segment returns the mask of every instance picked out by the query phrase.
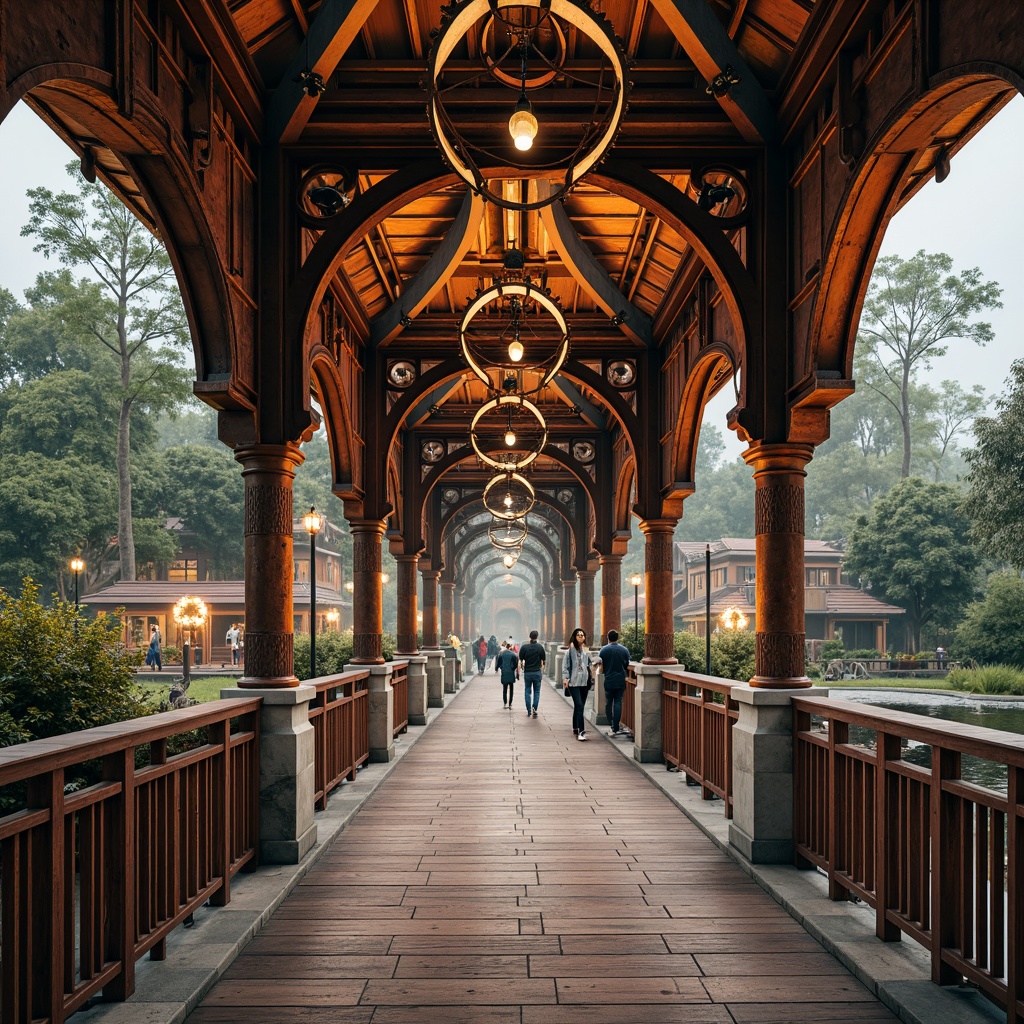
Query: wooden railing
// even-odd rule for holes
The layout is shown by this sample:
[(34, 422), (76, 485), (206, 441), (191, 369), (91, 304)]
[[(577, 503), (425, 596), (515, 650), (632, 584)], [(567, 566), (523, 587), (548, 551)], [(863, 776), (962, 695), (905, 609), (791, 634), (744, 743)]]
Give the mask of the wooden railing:
[[(930, 952), (933, 982), (946, 985), (966, 978), (1007, 1011), (1008, 1022), (1024, 1021), (1024, 885), (1024, 737), (986, 728), (929, 720), (920, 716), (833, 699), (797, 698), (794, 703), (794, 831), (798, 865), (821, 867), (828, 876), (830, 897), (838, 900), (854, 894), (874, 909), (877, 937), (887, 941), (898, 939), (901, 932), (917, 940)], [(963, 781), (960, 769), (965, 755), (1007, 766), (1007, 794)], [(904, 759), (907, 744), (930, 745), (930, 768)], [(851, 737), (852, 726), (869, 732)]]
[(314, 730), (315, 788), (315, 808), (325, 810), (330, 792), (346, 779), (355, 780), (358, 767), (369, 760), (369, 717), (368, 670), (352, 670), (336, 676), (323, 677), (310, 681), (316, 690), (316, 697), (309, 705), (309, 720)]
[(725, 817), (731, 818), (733, 813), (732, 727), (739, 717), (738, 705), (730, 698), (734, 682), (683, 671), (663, 670), (662, 675), (662, 744), (666, 766), (672, 766), (685, 773), (690, 781), (700, 785), (703, 799), (708, 800), (717, 796), (723, 800)]
[[(204, 903), (227, 904), (231, 877), (243, 866), (256, 865), (259, 822), (259, 699), (217, 702), (0, 749), (0, 787), (24, 787), (24, 808), (0, 819), (0, 941), (2, 948), (0, 1019), (14, 1023), (42, 1019), (60, 1024), (101, 989), (109, 999), (124, 1000), (135, 990), (135, 961), (149, 950), (153, 959), (163, 959), (167, 934)], [(169, 739), (203, 729), (186, 751), (168, 756)], [(73, 793), (66, 789), (89, 768), (98, 765), (100, 780)]]
[(626, 682), (620, 719), (620, 727), (628, 731), (631, 735), (635, 736), (635, 699), (637, 683), (635, 669), (635, 663), (631, 662), (627, 669)]
[(409, 692), (408, 675), (408, 661), (394, 662), (391, 683), (393, 706), (393, 737), (408, 730), (408, 696)]

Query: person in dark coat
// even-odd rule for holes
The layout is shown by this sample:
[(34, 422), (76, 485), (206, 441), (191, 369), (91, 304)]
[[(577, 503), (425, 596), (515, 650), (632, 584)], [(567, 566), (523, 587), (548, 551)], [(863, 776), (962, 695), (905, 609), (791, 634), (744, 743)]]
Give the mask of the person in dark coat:
[[(527, 716), (537, 717), (541, 686), (543, 669), (546, 659), (546, 653), (544, 647), (538, 643), (538, 630), (532, 630), (529, 635), (530, 639), (529, 643), (522, 645), (518, 653), (523, 674), (526, 705)], [(533, 691), (531, 707), (531, 690)]]
[[(495, 635), (493, 634), (488, 638), (487, 651), (487, 655), (489, 659), (496, 659), (497, 656), (500, 650), (500, 646)], [(494, 663), (494, 671), (497, 671), (497, 667)]]
[(626, 688), (626, 674), (630, 661), (630, 654), (627, 648), (618, 642), (618, 631), (609, 629), (607, 636), (609, 642), (600, 649), (599, 654), (602, 670), (606, 701), (606, 715), (611, 726), (610, 736), (619, 736), (623, 731), (620, 726), (623, 696)]
[(473, 648), (473, 653), (476, 660), (477, 668), (478, 673), (483, 673), (485, 669), (488, 653), (488, 643), (482, 634), (474, 643)]
[(503, 644), (496, 658), (496, 668), (500, 674), (500, 680), (502, 684), (503, 708), (511, 709), (514, 695), (514, 683), (519, 674), (519, 660), (517, 655), (507, 644)]

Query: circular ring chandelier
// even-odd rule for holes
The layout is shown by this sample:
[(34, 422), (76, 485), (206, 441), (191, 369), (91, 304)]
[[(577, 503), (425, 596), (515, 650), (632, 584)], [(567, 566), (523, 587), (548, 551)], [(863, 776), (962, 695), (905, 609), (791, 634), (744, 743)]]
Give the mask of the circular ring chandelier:
[[(538, 458), (546, 443), (548, 434), (546, 422), (539, 408), (520, 394), (501, 395), (489, 401), (479, 408), (470, 425), (470, 438), (473, 449), (482, 462), (493, 468), (505, 470), (522, 470)], [(504, 422), (488, 430), (480, 428), (481, 420), (496, 409), (505, 413)], [(519, 419), (522, 412), (529, 413), (536, 421), (532, 429), (514, 421)], [(497, 457), (489, 453), (497, 448), (501, 455)]]
[[(499, 207), (512, 210), (537, 210), (561, 198), (608, 153), (622, 124), (629, 86), (626, 53), (606, 18), (592, 9), (588, 0), (466, 0), (442, 8), (442, 23), (429, 57), (427, 110), (431, 129), (447, 163), (476, 192)], [(456, 125), (445, 104), (456, 99), (458, 91), (479, 93), (478, 80), (486, 76), (519, 93), (517, 101), (508, 100), (508, 134), (500, 142), (494, 130), (475, 131), (471, 139)], [(535, 94), (552, 81), (571, 87), (558, 92), (561, 103), (586, 90), (587, 121), (574, 121), (580, 137), (573, 143), (565, 140), (562, 155), (554, 160), (551, 136), (566, 125), (541, 125), (527, 92)], [(481, 165), (498, 168), (505, 178), (508, 166), (530, 177), (558, 177), (563, 180), (544, 199), (517, 202), (490, 188)], [(497, 37), (503, 29), (510, 41), (502, 54), (483, 53), (483, 65), (477, 74), (449, 74), (450, 82), (443, 82), (447, 62), (474, 29), (497, 49)], [(564, 61), (566, 37), (579, 33), (587, 38), (601, 54), (601, 69), (594, 81), (572, 71)], [(527, 158), (535, 139), (544, 144), (544, 155)], [(544, 40), (554, 41), (555, 55), (546, 54)], [(504, 122), (504, 112), (495, 120)]]
[[(485, 367), (496, 367), (502, 370), (513, 370), (523, 367), (529, 367), (543, 374), (535, 390), (539, 391), (550, 382), (566, 360), (569, 350), (570, 332), (565, 316), (556, 300), (543, 290), (528, 282), (499, 282), (480, 292), (467, 308), (459, 327), (459, 340), (462, 353), (475, 375), (491, 389), (497, 390)], [(523, 343), (526, 310), (529, 303), (536, 303), (551, 315), (561, 336), (557, 342), (553, 353), (543, 360), (539, 360), (528, 354)], [(477, 341), (471, 341), (467, 333), (473, 319), (493, 301), (508, 302), (510, 317), (509, 323), (501, 332), (496, 343), (484, 348)]]
[(488, 527), (488, 539), (493, 546), (500, 550), (521, 548), (528, 534), (528, 525), (527, 520), (524, 516), (517, 519), (510, 519), (494, 520)]
[(504, 472), (496, 475), (485, 486), (482, 498), (485, 508), (496, 518), (503, 520), (513, 520), (521, 518), (529, 512), (536, 500), (536, 491), (527, 478), (516, 472)]

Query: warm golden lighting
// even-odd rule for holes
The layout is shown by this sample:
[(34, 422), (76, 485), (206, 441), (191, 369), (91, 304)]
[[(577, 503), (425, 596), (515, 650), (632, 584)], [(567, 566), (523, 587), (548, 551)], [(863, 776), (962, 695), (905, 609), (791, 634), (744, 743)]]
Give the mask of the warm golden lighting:
[(190, 630), (200, 628), (205, 624), (208, 616), (208, 608), (203, 600), (195, 596), (183, 596), (175, 605), (173, 611), (173, 619), (181, 628)]
[(336, 629), (340, 619), (340, 612), (335, 608), (330, 608), (325, 614), (325, 618), (331, 627)]
[(728, 630), (745, 630), (748, 625), (748, 618), (740, 609), (729, 606), (718, 616), (718, 620), (720, 628)]
[(513, 583), (513, 577), (511, 573), (506, 573), (503, 578), (506, 583)]
[(70, 560), (69, 564), (69, 568), (73, 573), (78, 574), (84, 571), (85, 565), (84, 560), (79, 557), (75, 557)]
[(510, 428), (505, 434), (504, 440), (506, 445), (510, 447), (514, 446), (516, 442), (516, 435)]
[(381, 572), (380, 575), (381, 583), (385, 585), (390, 582), (390, 575), (385, 572)]
[(345, 582), (344, 589), (350, 594), (354, 592), (354, 582), (350, 580)]
[(511, 492), (507, 492), (503, 500), (503, 503), (506, 508), (511, 508), (513, 504), (513, 498)]
[(512, 341), (508, 347), (508, 354), (510, 359), (514, 362), (518, 362), (522, 360), (524, 353), (524, 347), (518, 339)]
[(503, 557), (503, 564), (507, 569), (511, 569), (515, 564), (517, 559), (514, 555), (510, 553), (506, 553)]
[(309, 513), (302, 517), (302, 522), (305, 529), (311, 536), (317, 534), (323, 526), (323, 518), (320, 514), (316, 512), (315, 507), (311, 506)]
[(630, 576), (629, 584), (635, 587), (639, 587), (643, 581), (643, 576), (639, 573), (635, 573)]
[(533, 142), (538, 133), (538, 122), (532, 111), (532, 106), (524, 93), (520, 98), (509, 121), (509, 132), (517, 149), (525, 152), (532, 148)]

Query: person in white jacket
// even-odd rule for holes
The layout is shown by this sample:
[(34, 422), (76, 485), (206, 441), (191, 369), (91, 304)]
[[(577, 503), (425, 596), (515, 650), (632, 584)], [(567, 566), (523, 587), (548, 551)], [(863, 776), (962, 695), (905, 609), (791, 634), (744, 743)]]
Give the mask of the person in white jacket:
[(563, 685), (573, 701), (573, 732), (579, 742), (588, 740), (584, 710), (589, 691), (594, 685), (590, 653), (586, 643), (587, 639), (585, 631), (577, 626), (570, 635), (567, 641), (568, 650), (563, 661)]

